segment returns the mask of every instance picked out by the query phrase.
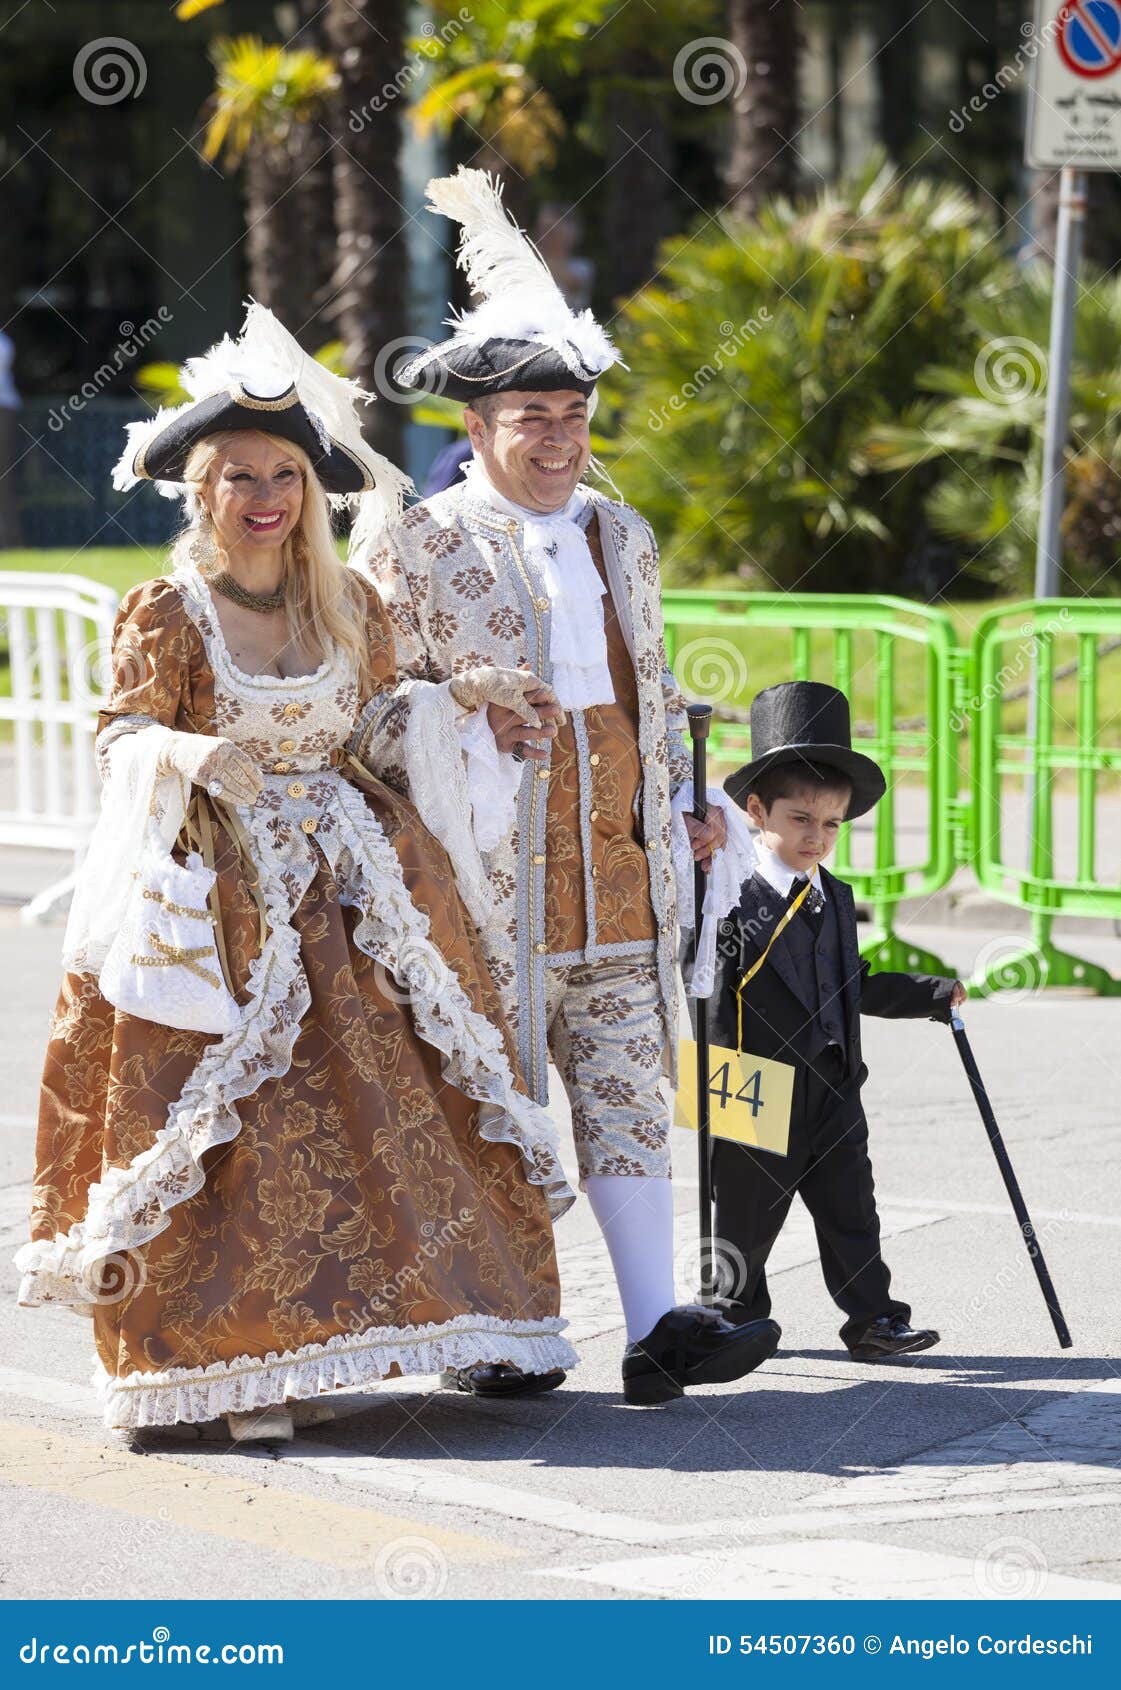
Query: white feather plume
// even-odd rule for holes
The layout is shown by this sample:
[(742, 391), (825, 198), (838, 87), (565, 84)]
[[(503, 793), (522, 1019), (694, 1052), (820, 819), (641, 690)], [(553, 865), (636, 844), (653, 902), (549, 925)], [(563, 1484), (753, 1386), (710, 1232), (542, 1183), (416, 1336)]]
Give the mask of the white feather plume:
[[(484, 171), (461, 166), (455, 175), (431, 180), (428, 185), (429, 209), (461, 224), (457, 261), (481, 303), (449, 319), (453, 346), (497, 338), (522, 338), (551, 347), (579, 374), (597, 375), (620, 359), (608, 336), (589, 309), (576, 314), (568, 304), (541, 254), (509, 215), (503, 203), (500, 183)], [(419, 368), (428, 358), (415, 360)]]

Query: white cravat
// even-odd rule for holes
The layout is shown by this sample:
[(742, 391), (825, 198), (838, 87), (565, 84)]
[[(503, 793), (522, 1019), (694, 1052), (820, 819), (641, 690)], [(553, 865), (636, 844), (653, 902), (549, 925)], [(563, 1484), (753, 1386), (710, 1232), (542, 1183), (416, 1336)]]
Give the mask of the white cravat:
[(595, 565), (582, 524), (577, 520), (589, 501), (587, 492), (579, 485), (561, 510), (551, 513), (537, 512), (509, 500), (495, 489), (477, 459), (472, 459), (463, 471), (471, 494), (523, 523), (525, 549), (540, 574), (550, 601), (551, 623), (549, 654), (552, 667), (551, 683), (563, 708), (576, 710), (614, 702), (615, 696), (607, 656), (603, 600), (607, 590)]
[(826, 901), (826, 896), (815, 864), (813, 876), (807, 876), (804, 871), (792, 869), (775, 853), (764, 845), (757, 834), (753, 841), (757, 858), (756, 870), (762, 877), (783, 900), (787, 900), (794, 884), (810, 878), (817, 890), (822, 906)]

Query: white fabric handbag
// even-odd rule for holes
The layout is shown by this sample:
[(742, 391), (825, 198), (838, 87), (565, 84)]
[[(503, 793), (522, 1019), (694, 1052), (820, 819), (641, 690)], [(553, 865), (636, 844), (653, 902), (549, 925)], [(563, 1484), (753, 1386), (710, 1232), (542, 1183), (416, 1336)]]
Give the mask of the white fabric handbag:
[(227, 984), (218, 944), (218, 914), (209, 906), (217, 877), (197, 851), (191, 851), (182, 866), (174, 860), (157, 828), (150, 829), (120, 927), (99, 974), (100, 993), (118, 1010), (168, 1027), (210, 1034), (227, 1035), (240, 1025), (242, 1013)]

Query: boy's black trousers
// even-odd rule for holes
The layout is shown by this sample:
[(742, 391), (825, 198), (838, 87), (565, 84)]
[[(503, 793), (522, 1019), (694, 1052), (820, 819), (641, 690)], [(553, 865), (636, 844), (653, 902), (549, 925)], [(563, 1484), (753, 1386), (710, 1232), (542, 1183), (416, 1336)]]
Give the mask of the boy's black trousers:
[(890, 1274), (882, 1258), (866, 1119), (860, 1099), (860, 1078), (845, 1077), (845, 1060), (837, 1046), (829, 1046), (809, 1064), (797, 1062), (793, 1088), (789, 1149), (786, 1158), (725, 1140), (713, 1140), (712, 1162), (715, 1203), (714, 1237), (721, 1267), (719, 1291), (732, 1305), (725, 1311), (731, 1320), (766, 1318), (772, 1311), (765, 1266), (797, 1191), (813, 1218), (826, 1287), (847, 1318), (840, 1335), (848, 1346), (858, 1342), (865, 1329), (880, 1315), (898, 1315), (909, 1321), (911, 1308), (890, 1296)]

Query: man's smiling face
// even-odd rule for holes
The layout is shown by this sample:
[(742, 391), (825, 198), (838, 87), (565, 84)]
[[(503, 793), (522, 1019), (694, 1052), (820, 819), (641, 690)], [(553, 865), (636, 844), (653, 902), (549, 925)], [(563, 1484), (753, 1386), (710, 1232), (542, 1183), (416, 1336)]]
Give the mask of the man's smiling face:
[(568, 501), (587, 465), (591, 452), (587, 398), (576, 389), (545, 392), (514, 390), (487, 397), (466, 410), (465, 418), (473, 450), (495, 490), (513, 502), (540, 512), (556, 511)]

